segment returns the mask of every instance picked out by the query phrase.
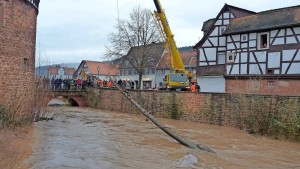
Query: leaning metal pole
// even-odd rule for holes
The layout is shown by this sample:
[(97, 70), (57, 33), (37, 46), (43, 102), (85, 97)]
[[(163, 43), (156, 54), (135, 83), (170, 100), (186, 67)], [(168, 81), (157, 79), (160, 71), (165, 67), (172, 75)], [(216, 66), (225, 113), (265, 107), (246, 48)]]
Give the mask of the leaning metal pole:
[(137, 107), (140, 112), (150, 120), (158, 127), (168, 135), (177, 141), (181, 144), (187, 147), (194, 149), (215, 153), (213, 150), (206, 146), (199, 144), (197, 144), (184, 138), (176, 133), (174, 131), (167, 127), (158, 120), (153, 116), (146, 110), (137, 102), (133, 99), (127, 91), (118, 86), (110, 76), (108, 74), (109, 79), (113, 82), (116, 87), (122, 94), (124, 96), (132, 103)]

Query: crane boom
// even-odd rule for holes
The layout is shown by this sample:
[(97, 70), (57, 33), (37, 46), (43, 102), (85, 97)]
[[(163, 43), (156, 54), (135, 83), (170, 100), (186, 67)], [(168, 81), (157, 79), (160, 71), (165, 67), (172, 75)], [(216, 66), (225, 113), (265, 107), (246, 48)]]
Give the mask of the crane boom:
[(173, 71), (180, 72), (186, 74), (185, 66), (184, 65), (179, 51), (176, 45), (176, 43), (174, 39), (174, 35), (173, 35), (168, 23), (167, 20), (165, 13), (162, 9), (162, 7), (159, 0), (154, 0), (154, 3), (156, 7), (157, 11), (155, 11), (155, 14), (162, 26), (165, 33), (166, 42), (165, 47), (170, 50), (169, 52), (171, 56), (171, 64)]
[(162, 8), (161, 4), (159, 0), (154, 0), (154, 3), (157, 11), (154, 11), (154, 14), (158, 21), (159, 21), (163, 31), (164, 31), (165, 44), (165, 48), (168, 52), (170, 56), (171, 66), (172, 69), (168, 75), (166, 75), (164, 79), (165, 83), (167, 89), (178, 89), (185, 90), (189, 88), (189, 79), (191, 79), (192, 75), (192, 74), (187, 72), (186, 70), (179, 51), (177, 47), (174, 39), (174, 35), (173, 35), (168, 23), (165, 13)]

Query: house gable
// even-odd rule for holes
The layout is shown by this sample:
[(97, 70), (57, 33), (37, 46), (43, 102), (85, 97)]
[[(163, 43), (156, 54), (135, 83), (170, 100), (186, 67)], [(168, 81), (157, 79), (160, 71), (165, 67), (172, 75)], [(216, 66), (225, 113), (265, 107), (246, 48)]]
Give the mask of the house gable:
[[(202, 39), (194, 46), (194, 48), (199, 50), (199, 65), (202, 66), (216, 65), (221, 64), (225, 64), (226, 46), (227, 41), (226, 36), (222, 35), (226, 30), (228, 25), (229, 25), (231, 20), (237, 17), (241, 17), (255, 14), (255, 12), (250, 11), (232, 6), (225, 4), (224, 6), (217, 16), (213, 21), (211, 20), (206, 21), (203, 29), (203, 31), (205, 27), (205, 31), (210, 23), (211, 24), (209, 28)], [(235, 44), (231, 44), (232, 47)]]
[(218, 26), (222, 25), (225, 26), (229, 24), (230, 19), (236, 18), (238, 17), (242, 17), (255, 14), (255, 12), (240, 8), (225, 4), (221, 10), (218, 14), (216, 18), (210, 19), (205, 22), (202, 28), (202, 31), (207, 31), (207, 34), (194, 46), (194, 50), (195, 49), (201, 48), (205, 41), (210, 35), (213, 31), (214, 32), (214, 36), (217, 32), (215, 31), (215, 27)]

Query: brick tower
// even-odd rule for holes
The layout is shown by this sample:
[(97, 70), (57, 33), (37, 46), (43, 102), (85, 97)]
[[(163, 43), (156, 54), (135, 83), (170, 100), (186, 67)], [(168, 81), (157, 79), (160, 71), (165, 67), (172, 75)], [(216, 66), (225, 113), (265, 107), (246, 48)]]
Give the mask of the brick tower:
[(0, 0), (0, 106), (9, 106), (16, 113), (20, 115), (31, 115), (34, 107), (34, 101), (35, 81), (34, 77), (36, 34), (36, 28), (39, 0)]

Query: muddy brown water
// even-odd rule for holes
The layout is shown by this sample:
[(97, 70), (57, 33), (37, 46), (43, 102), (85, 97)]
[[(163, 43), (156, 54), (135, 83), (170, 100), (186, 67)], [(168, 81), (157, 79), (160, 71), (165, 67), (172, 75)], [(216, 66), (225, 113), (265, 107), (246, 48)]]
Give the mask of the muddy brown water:
[(47, 114), (48, 117), (53, 116), (55, 120), (49, 121), (43, 121), (35, 124), (35, 143), (33, 147), (33, 154), (25, 161), (35, 169), (103, 169), (163, 169), (186, 168), (212, 168), (216, 169), (237, 168), (300, 168), (300, 144), (284, 141), (279, 141), (261, 137), (255, 137), (238, 130), (227, 127), (213, 126), (190, 122), (172, 120), (168, 119), (160, 119), (166, 125), (190, 140), (207, 145), (217, 153), (215, 154), (197, 151), (184, 147), (169, 137), (149, 121), (145, 121), (143, 116), (135, 115), (85, 108), (63, 107), (51, 108)]

